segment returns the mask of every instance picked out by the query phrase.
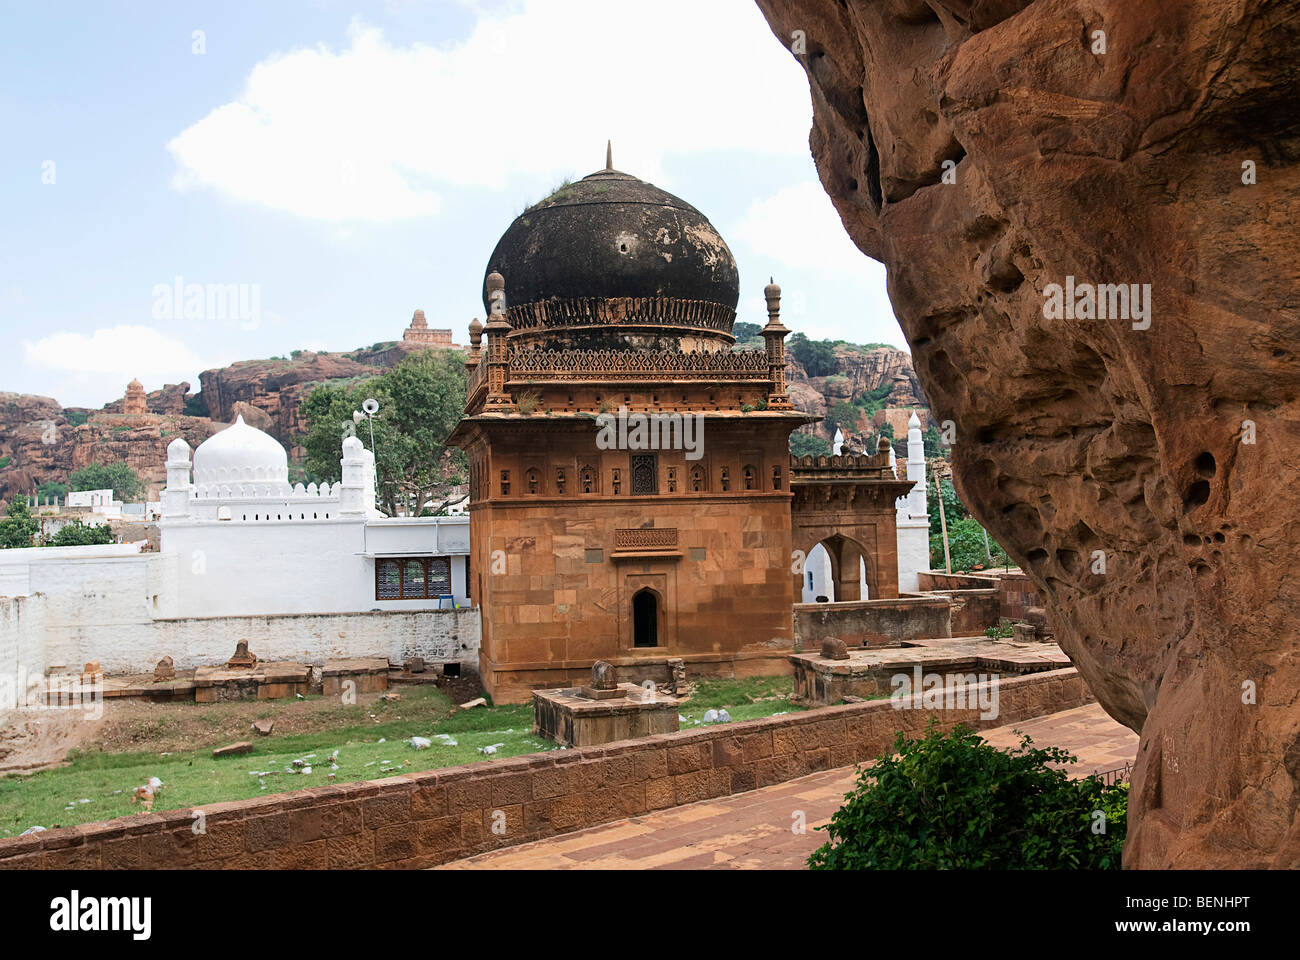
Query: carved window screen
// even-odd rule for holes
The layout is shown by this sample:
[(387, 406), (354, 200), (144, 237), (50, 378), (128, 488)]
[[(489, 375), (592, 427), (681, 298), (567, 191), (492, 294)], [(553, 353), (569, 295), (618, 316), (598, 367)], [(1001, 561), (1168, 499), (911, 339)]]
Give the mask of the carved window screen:
[(386, 558), (376, 560), (376, 600), (419, 599), (434, 599), (451, 593), (449, 558), (443, 557), (426, 557), (422, 558)]
[(657, 494), (657, 458), (652, 454), (633, 454), (631, 458), (631, 491), (632, 495), (643, 494)]

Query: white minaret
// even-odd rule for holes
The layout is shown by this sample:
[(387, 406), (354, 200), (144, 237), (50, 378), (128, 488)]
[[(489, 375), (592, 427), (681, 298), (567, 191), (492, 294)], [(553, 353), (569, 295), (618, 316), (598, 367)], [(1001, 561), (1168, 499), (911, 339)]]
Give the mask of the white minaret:
[(193, 494), (193, 489), (190, 479), (190, 447), (183, 437), (178, 437), (167, 446), (166, 475), (166, 485), (163, 492), (162, 517), (167, 518), (182, 518), (189, 515), (190, 500)]
[(908, 507), (910, 515), (915, 518), (928, 517), (926, 470), (924, 443), (918, 416), (914, 411), (909, 419), (908, 430), (908, 446), (907, 479), (916, 483), (908, 495)]
[(907, 479), (915, 483), (905, 498), (899, 498), (897, 505), (897, 545), (899, 589), (902, 594), (919, 590), (919, 573), (930, 570), (929, 553), (929, 523), (925, 477), (926, 469), (924, 445), (918, 415), (914, 412), (909, 419), (908, 440)]
[(373, 508), (374, 491), (370, 468), (365, 449), (360, 439), (354, 436), (348, 436), (342, 443), (340, 502), (339, 510), (340, 516), (366, 516), (368, 509)]

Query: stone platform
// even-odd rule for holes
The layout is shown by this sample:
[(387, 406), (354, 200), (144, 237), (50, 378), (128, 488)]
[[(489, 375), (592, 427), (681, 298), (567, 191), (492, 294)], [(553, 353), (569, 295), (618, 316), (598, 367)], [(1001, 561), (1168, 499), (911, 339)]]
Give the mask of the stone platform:
[(1070, 661), (1057, 645), (1048, 643), (1023, 643), (982, 638), (915, 640), (901, 647), (848, 648), (848, 659), (833, 659), (814, 653), (793, 654), (788, 658), (794, 669), (794, 698), (801, 703), (824, 705), (840, 703), (847, 697), (867, 699), (890, 695), (896, 689), (892, 678), (901, 674), (912, 677), (915, 671), (947, 677), (962, 674), (990, 674), (1014, 676), (1069, 667)]
[(534, 691), (534, 734), (568, 746), (589, 746), (679, 731), (679, 700), (662, 693), (648, 694), (645, 688), (633, 683), (622, 683), (609, 690), (601, 690), (599, 698), (590, 697), (591, 688), (580, 687)]
[(341, 695), (344, 691), (344, 683), (349, 680), (355, 682), (353, 693), (361, 693), (380, 692), (388, 689), (390, 664), (387, 658), (347, 658), (327, 660), (322, 669), (322, 695), (328, 697)]
[(194, 672), (194, 693), (196, 702), (203, 703), (253, 699), (262, 700), (284, 698), (308, 694), (312, 669), (304, 664), (293, 662), (259, 663), (252, 669), (226, 666), (197, 668)]

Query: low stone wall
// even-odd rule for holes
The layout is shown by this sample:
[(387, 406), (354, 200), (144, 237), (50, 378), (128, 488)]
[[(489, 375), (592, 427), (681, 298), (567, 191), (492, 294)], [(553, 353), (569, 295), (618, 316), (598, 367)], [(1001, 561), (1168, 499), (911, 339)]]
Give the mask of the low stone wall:
[(986, 628), (998, 624), (1001, 620), (1022, 621), (1027, 619), (1029, 608), (1043, 605), (1035, 586), (1028, 576), (1020, 572), (991, 571), (986, 574), (947, 574), (935, 571), (920, 572), (918, 579), (921, 591), (940, 593), (951, 597), (955, 600), (952, 624), (953, 636), (982, 634)]
[(796, 641), (806, 650), (817, 650), (826, 637), (837, 637), (850, 646), (866, 645), (871, 646), (895, 645), (904, 640), (943, 638), (953, 636), (949, 601), (945, 597), (936, 596), (832, 603), (795, 604), (793, 616)]
[(1044, 604), (1033, 583), (1026, 574), (1019, 573), (999, 574), (1000, 608), (1000, 616), (1012, 620), (1027, 620), (1029, 607), (1039, 607)]
[(918, 580), (920, 591), (939, 591), (996, 588), (997, 584), (993, 577), (968, 574), (948, 574), (941, 571), (923, 571), (918, 573)]
[(144, 603), (127, 604), (133, 593), (118, 598), (121, 616), (94, 617), (39, 593), (17, 598), (0, 598), (0, 669), (40, 676), (49, 668), (79, 672), (84, 663), (97, 659), (108, 674), (149, 673), (163, 656), (171, 656), (177, 670), (224, 663), (242, 638), (262, 661), (297, 661), (317, 665), (336, 658), (385, 657), (398, 664), (414, 656), (432, 663), (460, 661), (473, 668), (479, 660), (480, 612), (478, 607), (437, 610), (374, 611), (350, 613), (261, 615), (240, 617), (166, 618), (152, 616)]
[[(177, 668), (211, 664), (231, 655), (238, 639), (247, 639), (251, 651), (264, 661), (296, 661), (318, 665), (332, 658), (385, 658), (399, 666), (406, 658), (419, 657), (432, 664), (459, 660), (470, 666), (478, 662), (480, 630), (479, 607), (457, 609), (319, 614), (298, 614), (153, 620), (153, 651), (137, 663), (152, 664), (165, 655), (172, 656)], [(106, 671), (126, 672), (126, 664), (119, 667), (112, 652), (98, 657)]]
[(1075, 669), (1068, 669), (999, 681), (999, 717), (980, 721), (977, 708), (922, 710), (918, 699), (901, 711), (888, 701), (841, 706), (594, 747), (572, 749), (411, 774), (374, 781), (335, 785), (203, 807), (206, 832), (196, 836), (191, 809), (145, 814), (0, 841), (0, 869), (62, 868), (274, 868), (281, 869), (418, 868), (669, 807), (751, 790), (821, 770), (870, 760), (889, 750), (897, 730), (919, 735), (933, 715), (944, 730), (961, 722), (977, 729), (1000, 725), (1082, 705), (1093, 698)]

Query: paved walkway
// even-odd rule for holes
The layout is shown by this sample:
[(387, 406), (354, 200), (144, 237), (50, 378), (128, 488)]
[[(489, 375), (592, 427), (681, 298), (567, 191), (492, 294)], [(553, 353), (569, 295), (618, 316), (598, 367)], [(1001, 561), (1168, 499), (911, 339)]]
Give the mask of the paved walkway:
[[(854, 766), (817, 773), (761, 789), (655, 812), (446, 864), (441, 869), (676, 869), (727, 868), (801, 869), (807, 858), (827, 837), (811, 828), (827, 823), (857, 779)], [(1060, 746), (1079, 756), (1079, 763), (1067, 768), (1073, 776), (1109, 770), (1134, 760), (1139, 737), (1107, 716), (1099, 705), (1093, 704), (981, 733), (993, 745), (1002, 748), (1018, 745), (1020, 732), (1030, 735), (1035, 747)], [(801, 835), (791, 829), (801, 816), (807, 827)]]

